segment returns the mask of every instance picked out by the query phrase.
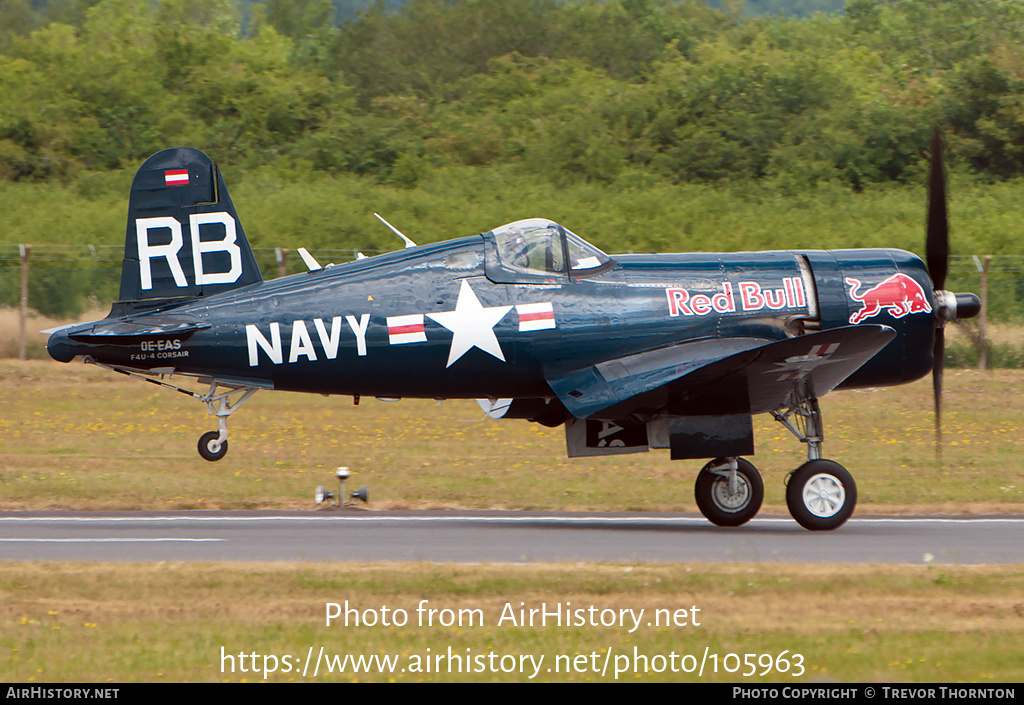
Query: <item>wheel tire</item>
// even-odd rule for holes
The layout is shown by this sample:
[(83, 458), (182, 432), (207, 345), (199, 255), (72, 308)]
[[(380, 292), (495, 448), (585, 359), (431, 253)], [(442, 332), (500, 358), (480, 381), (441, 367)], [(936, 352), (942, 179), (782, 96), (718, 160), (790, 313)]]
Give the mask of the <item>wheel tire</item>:
[(709, 463), (699, 472), (695, 485), (695, 500), (702, 514), (715, 525), (725, 527), (733, 527), (745, 524), (755, 516), (761, 507), (764, 495), (763, 481), (757, 469), (748, 461), (737, 457), (737, 476), (739, 491), (736, 496), (729, 496), (729, 481), (727, 477), (711, 472), (710, 468), (723, 462), (719, 459)]
[(786, 500), (791, 515), (803, 527), (812, 531), (834, 530), (844, 524), (852, 514), (857, 500), (857, 490), (852, 475), (839, 464), (829, 460), (820, 459), (810, 461), (796, 469), (790, 476), (786, 489)]
[(226, 455), (228, 448), (228, 443), (227, 439), (220, 443), (219, 447), (216, 451), (211, 447), (219, 437), (219, 431), (210, 431), (201, 436), (198, 443), (198, 452), (205, 460), (213, 462), (218, 461)]

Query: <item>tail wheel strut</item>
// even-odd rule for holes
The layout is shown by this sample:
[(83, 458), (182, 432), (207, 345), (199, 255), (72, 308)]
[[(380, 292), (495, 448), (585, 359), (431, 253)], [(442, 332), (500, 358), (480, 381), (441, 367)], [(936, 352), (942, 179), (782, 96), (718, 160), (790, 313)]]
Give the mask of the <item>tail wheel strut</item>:
[[(204, 395), (194, 395), (207, 404), (208, 415), (215, 415), (218, 420), (218, 430), (205, 433), (201, 436), (198, 442), (198, 453), (205, 459), (212, 462), (218, 461), (226, 455), (228, 448), (228, 441), (227, 418), (233, 413), (258, 390), (252, 387), (236, 388), (228, 388), (228, 391), (217, 394), (218, 385), (216, 381), (211, 381), (209, 391)], [(231, 396), (238, 395), (232, 402)]]
[[(205, 433), (200, 437), (198, 444), (199, 455), (211, 462), (219, 460), (226, 455), (228, 446), (227, 418), (245, 403), (260, 388), (254, 387), (236, 386), (219, 384), (215, 379), (209, 381), (209, 390), (203, 394), (165, 382), (160, 374), (161, 379), (131, 369), (100, 363), (88, 356), (83, 360), (87, 364), (94, 364), (98, 367), (141, 380), (179, 392), (203, 402), (207, 405), (208, 415), (216, 416), (218, 420), (218, 430)], [(218, 388), (223, 386), (227, 390), (219, 393)], [(232, 400), (233, 394), (237, 396)]]

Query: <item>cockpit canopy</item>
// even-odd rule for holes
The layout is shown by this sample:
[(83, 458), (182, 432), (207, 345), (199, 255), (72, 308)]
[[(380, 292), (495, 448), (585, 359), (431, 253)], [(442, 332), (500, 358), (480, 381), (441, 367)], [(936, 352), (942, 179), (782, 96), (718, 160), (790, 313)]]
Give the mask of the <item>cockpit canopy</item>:
[(569, 274), (574, 278), (587, 277), (614, 267), (614, 261), (598, 249), (556, 223), (546, 219), (534, 218), (509, 223), (491, 231), (501, 267), (512, 272), (528, 275), (549, 277)]

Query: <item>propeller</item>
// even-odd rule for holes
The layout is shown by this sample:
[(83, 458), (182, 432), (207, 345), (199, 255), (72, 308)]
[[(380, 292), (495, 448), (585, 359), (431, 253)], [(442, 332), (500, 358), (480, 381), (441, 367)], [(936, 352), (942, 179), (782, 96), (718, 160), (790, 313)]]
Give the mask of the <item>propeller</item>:
[(936, 290), (943, 290), (948, 270), (949, 244), (944, 165), (942, 159), (942, 149), (940, 131), (935, 127), (932, 138), (932, 156), (929, 189), (928, 218), (926, 240), (926, 261), (929, 272)]
[[(926, 239), (926, 264), (936, 292), (943, 290), (948, 272), (949, 240), (944, 167), (942, 159), (942, 149), (940, 132), (937, 126), (933, 131)], [(945, 323), (936, 306), (937, 323), (933, 344), (933, 368), (932, 373), (933, 385), (936, 449), (941, 452), (942, 435), (941, 430), (941, 400), (944, 358), (944, 327)]]
[(942, 432), (941, 427), (941, 403), (944, 357), (944, 333), (946, 322), (973, 317), (980, 311), (980, 300), (973, 294), (954, 294), (945, 290), (949, 258), (949, 240), (945, 175), (942, 157), (942, 147), (940, 131), (937, 126), (933, 131), (926, 240), (926, 263), (934, 288), (936, 327), (933, 343), (933, 387), (935, 418), (936, 450), (941, 453)]

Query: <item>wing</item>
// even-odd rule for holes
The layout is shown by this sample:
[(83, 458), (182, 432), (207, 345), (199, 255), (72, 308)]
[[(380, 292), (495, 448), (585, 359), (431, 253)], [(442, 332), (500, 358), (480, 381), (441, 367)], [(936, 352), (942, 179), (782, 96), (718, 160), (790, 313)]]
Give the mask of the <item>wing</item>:
[(895, 337), (895, 331), (887, 326), (861, 325), (838, 328), (780, 341), (752, 338), (704, 339), (614, 359), (564, 373), (549, 373), (547, 381), (559, 399), (575, 418), (623, 419), (638, 414), (692, 416), (762, 413), (782, 406), (797, 385), (809, 381), (816, 396), (820, 397), (837, 386), (869, 360)]

